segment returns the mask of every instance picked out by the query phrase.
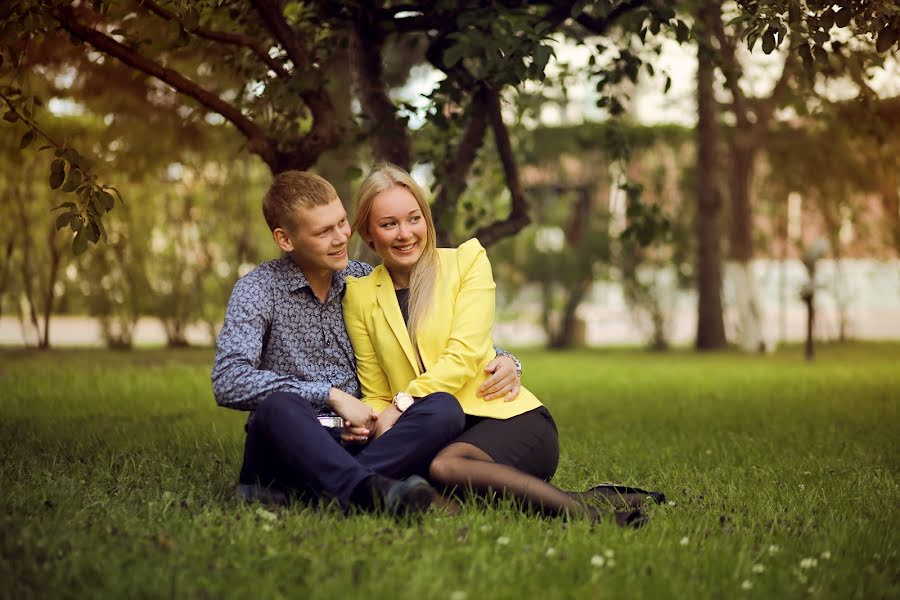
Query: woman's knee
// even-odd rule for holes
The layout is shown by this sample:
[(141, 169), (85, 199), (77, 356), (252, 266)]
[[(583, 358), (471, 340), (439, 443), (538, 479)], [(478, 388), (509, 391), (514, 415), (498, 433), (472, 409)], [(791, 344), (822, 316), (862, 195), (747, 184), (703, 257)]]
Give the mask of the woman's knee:
[(460, 470), (459, 457), (443, 455), (439, 455), (432, 460), (429, 466), (429, 478), (433, 481), (446, 484), (458, 482)]

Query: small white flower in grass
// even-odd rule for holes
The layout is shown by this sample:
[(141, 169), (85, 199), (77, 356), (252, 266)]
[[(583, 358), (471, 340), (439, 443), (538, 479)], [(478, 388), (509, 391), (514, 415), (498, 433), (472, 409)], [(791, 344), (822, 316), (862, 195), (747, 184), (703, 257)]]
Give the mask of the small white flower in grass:
[(605, 549), (603, 553), (606, 558), (610, 558), (614, 557), (615, 553), (612, 549)]
[(490, 531), (490, 526), (485, 524), (480, 527), (480, 529), (482, 532), (486, 532)]
[(502, 536), (498, 537), (497, 542), (500, 545), (508, 545), (510, 541), (510, 538), (506, 536)]
[(272, 526), (270, 524), (266, 523), (263, 523), (261, 527), (262, 530), (268, 532), (272, 530)]
[(799, 565), (801, 569), (809, 569), (817, 567), (817, 558), (807, 557), (809, 558), (804, 558), (800, 561)]
[(741, 588), (744, 590), (749, 590), (753, 588), (753, 583), (749, 580), (744, 580), (741, 584)]
[(258, 507), (255, 512), (260, 517), (268, 521), (274, 521), (278, 518), (276, 514), (269, 511), (261, 507)]
[(675, 501), (668, 501), (668, 505), (671, 506), (676, 506), (676, 505)]
[(557, 553), (556, 552), (555, 548), (551, 547), (548, 547), (545, 553), (546, 558), (547, 557), (551, 557), (553, 556)]
[(753, 573), (760, 574), (764, 572), (765, 570), (765, 565), (761, 564), (754, 564), (751, 569)]
[(780, 550), (779, 546), (773, 544), (768, 547), (768, 554), (773, 555), (779, 552)]
[(461, 590), (457, 590), (452, 592), (450, 596), (450, 600), (465, 600), (467, 597), (467, 592)]
[(831, 552), (826, 550), (827, 551), (822, 552), (821, 554), (821, 558), (824, 560), (830, 560), (831, 556)]
[(804, 491), (805, 489), (805, 485), (803, 484), (799, 484), (799, 486), (798, 486), (800, 491)]
[(681, 538), (680, 542), (679, 542), (681, 546), (687, 546), (689, 543), (689, 537), (687, 536), (685, 536)]
[(591, 559), (591, 565), (599, 568), (604, 566), (606, 561), (602, 556), (598, 555), (594, 555)]

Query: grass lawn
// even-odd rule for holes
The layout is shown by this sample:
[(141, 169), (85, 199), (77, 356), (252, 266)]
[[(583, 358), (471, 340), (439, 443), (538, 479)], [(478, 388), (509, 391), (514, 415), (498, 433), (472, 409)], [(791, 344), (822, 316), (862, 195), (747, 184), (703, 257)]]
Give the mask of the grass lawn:
[(772, 356), (652, 354), (634, 350), (604, 350), (554, 354), (522, 350), (526, 384), (548, 404), (560, 427), (562, 459), (555, 483), (578, 490), (609, 479), (664, 491), (672, 503), (653, 509), (647, 528), (625, 532), (608, 523), (563, 522), (520, 515), (512, 507), (486, 508), (470, 503), (457, 518), (432, 514), (417, 523), (397, 523), (384, 516), (344, 516), (335, 510), (294, 507), (270, 513), (239, 504), (232, 496), (242, 450), (244, 414), (215, 407), (208, 378), (213, 353), (209, 350), (112, 352), (73, 349), (43, 353), (0, 349), (0, 597), (203, 597), (514, 599), (658, 597), (698, 598), (761, 597), (900, 598), (900, 444), (900, 344), (821, 347), (816, 364), (805, 364), (797, 347)]

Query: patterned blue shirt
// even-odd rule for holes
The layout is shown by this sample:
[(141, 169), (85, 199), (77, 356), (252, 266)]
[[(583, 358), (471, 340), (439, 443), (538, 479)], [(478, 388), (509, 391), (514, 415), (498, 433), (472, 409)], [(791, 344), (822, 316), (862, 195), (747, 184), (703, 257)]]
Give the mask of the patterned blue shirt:
[(261, 401), (273, 393), (281, 391), (294, 392), (307, 400), (315, 410), (326, 413), (330, 387), (335, 387), (355, 396), (359, 396), (359, 386), (355, 371), (355, 358), (344, 324), (341, 305), (346, 276), (364, 276), (371, 272), (371, 266), (351, 260), (347, 269), (334, 273), (326, 302), (322, 303), (315, 295), (301, 268), (287, 255), (260, 265), (236, 282), (227, 308), (224, 323), (217, 340), (217, 351), (212, 376), (213, 391), (218, 405), (241, 410), (255, 410)]
[[(227, 307), (224, 324), (217, 339), (217, 350), (211, 378), (215, 400), (220, 406), (252, 412), (268, 396), (276, 392), (293, 392), (306, 399), (316, 412), (327, 413), (330, 387), (334, 387), (358, 397), (360, 392), (353, 349), (345, 328), (341, 304), (347, 276), (363, 277), (371, 272), (372, 266), (352, 260), (344, 271), (334, 272), (327, 300), (323, 303), (317, 298), (301, 268), (288, 255), (262, 264), (236, 282)], [(515, 357), (498, 348), (498, 353), (509, 356), (521, 368)]]

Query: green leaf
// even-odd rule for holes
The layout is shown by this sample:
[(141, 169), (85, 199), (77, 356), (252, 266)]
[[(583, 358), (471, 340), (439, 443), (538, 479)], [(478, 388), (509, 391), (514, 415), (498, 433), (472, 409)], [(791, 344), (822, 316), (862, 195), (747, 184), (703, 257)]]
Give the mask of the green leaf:
[(763, 40), (762, 49), (765, 54), (771, 54), (776, 47), (775, 30), (769, 27), (763, 36)]
[(55, 225), (57, 231), (60, 230), (70, 224), (70, 223), (77, 214), (72, 212), (62, 214), (57, 217)]
[(4, 120), (13, 123), (11, 122), (16, 122), (19, 118), (18, 114), (14, 111), (10, 110), (4, 114), (3, 118)]
[(35, 137), (35, 134), (33, 130), (29, 129), (22, 137), (20, 141), (19, 148), (23, 149), (30, 145), (33, 141)]
[(120, 203), (124, 206), (124, 201), (119, 191), (115, 187), (111, 186), (106, 186), (102, 189), (107, 189), (112, 191), (113, 192), (114, 192)]
[(49, 184), (52, 190), (58, 189), (63, 183), (65, 179), (65, 171), (52, 170), (49, 179)]
[(115, 204), (115, 200), (112, 195), (105, 191), (99, 191), (99, 197), (102, 207), (108, 212), (113, 209)]
[(889, 24), (880, 31), (876, 43), (876, 51), (879, 53), (887, 52), (900, 38), (900, 28), (896, 28)]
[(465, 49), (462, 44), (457, 43), (449, 48), (444, 53), (444, 62), (446, 67), (453, 67), (462, 59), (465, 54)]
[(68, 148), (63, 151), (62, 158), (70, 163), (73, 167), (77, 167), (80, 163), (81, 158), (78, 152), (72, 148)]
[(51, 164), (51, 172), (59, 172), (64, 173), (65, 169), (65, 161), (61, 159), (55, 159)]
[(71, 168), (65, 182), (62, 187), (62, 192), (71, 192), (75, 190), (82, 181), (83, 177), (81, 171), (76, 168)]
[(89, 226), (85, 228), (87, 232), (87, 237), (90, 242), (95, 243), (100, 239), (100, 230), (95, 220), (91, 220), (88, 224)]
[(845, 7), (836, 13), (834, 19), (834, 23), (837, 27), (842, 28), (848, 26), (850, 22), (852, 17), (851, 10)]
[(553, 52), (552, 48), (542, 45), (537, 48), (534, 58), (533, 67), (537, 75), (542, 74)]
[(666, 79), (664, 87), (664, 93), (667, 93), (671, 87), (672, 81), (671, 76), (667, 76)]
[(676, 26), (676, 40), (680, 43), (684, 43), (689, 39), (690, 35), (690, 30), (687, 24), (683, 20), (678, 20)]
[(72, 231), (76, 233), (82, 229), (84, 224), (84, 219), (79, 215), (75, 215), (70, 224)]
[(72, 243), (72, 247), (73, 253), (77, 256), (82, 254), (87, 248), (88, 240), (86, 234), (87, 229), (83, 228), (77, 232), (74, 238)]
[(73, 202), (65, 202), (51, 209), (52, 212), (61, 208), (75, 209), (77, 205)]

